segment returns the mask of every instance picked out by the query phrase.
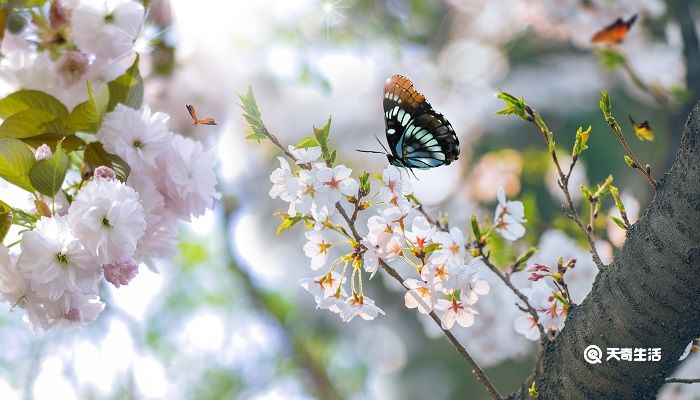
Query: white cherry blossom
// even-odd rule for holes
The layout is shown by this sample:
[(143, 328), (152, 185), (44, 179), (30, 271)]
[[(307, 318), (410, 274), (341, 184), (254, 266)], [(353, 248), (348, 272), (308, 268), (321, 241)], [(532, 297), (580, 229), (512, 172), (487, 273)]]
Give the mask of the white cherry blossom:
[(507, 201), (505, 195), (505, 191), (503, 187), (499, 187), (497, 194), (498, 202), (494, 217), (495, 229), (503, 238), (510, 241), (514, 241), (524, 236), (526, 230), (522, 224), (526, 222), (524, 218), (524, 206), (522, 202), (518, 201)]

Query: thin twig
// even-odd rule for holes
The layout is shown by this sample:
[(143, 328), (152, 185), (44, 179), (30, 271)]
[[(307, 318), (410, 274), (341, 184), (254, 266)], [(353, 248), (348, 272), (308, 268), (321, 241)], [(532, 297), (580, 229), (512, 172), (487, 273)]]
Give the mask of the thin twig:
[(540, 334), (540, 345), (544, 346), (546, 342), (546, 334), (542, 325), (538, 321), (539, 317), (536, 310), (530, 305), (529, 300), (510, 280), (508, 276), (505, 275), (490, 261), (489, 254), (485, 254), (482, 247), (478, 245), (477, 248), (478, 249), (483, 261), (491, 271), (497, 275), (525, 305), (526, 311), (533, 317)]
[(670, 378), (666, 378), (665, 382), (668, 383), (680, 383), (685, 384), (700, 383), (700, 378), (682, 378), (668, 377)]
[[(448, 339), (452, 344), (460, 355), (472, 366), (472, 372), (476, 378), (486, 389), (493, 399), (502, 399), (502, 397), (490, 380), (484, 371), (472, 357), (466, 349), (452, 333), (448, 330), (443, 329), (441, 323), (440, 319), (434, 311), (430, 311), (429, 315), (440, 328)], [(383, 260), (380, 259), (380, 264), (385, 271), (405, 288), (411, 290), (404, 284), (404, 280), (396, 270), (390, 266)]]
[(635, 85), (640, 89), (648, 94), (660, 105), (667, 111), (670, 112), (672, 111), (670, 104), (669, 99), (657, 90), (645, 83), (638, 75), (631, 66), (626, 56), (623, 56), (622, 59), (623, 60), (622, 64), (623, 68), (627, 73)]
[[(569, 179), (578, 158), (574, 157), (567, 173), (564, 174), (557, 156), (556, 150), (554, 148), (550, 153), (557, 170), (559, 177), (559, 185), (566, 199), (566, 204), (563, 206), (565, 215), (574, 221), (586, 238), (588, 242), (590, 251), (594, 262), (600, 270), (605, 267), (599, 255), (593, 238), (578, 215), (569, 190)], [(536, 122), (542, 120), (537, 112), (527, 105), (526, 109), (533, 123), (543, 137), (549, 147), (549, 137), (554, 135), (550, 132), (546, 131)]]

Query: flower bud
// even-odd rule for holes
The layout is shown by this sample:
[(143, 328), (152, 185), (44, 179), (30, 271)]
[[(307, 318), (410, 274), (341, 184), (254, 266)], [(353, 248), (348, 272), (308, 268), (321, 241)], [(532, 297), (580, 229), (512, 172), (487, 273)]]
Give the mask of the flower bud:
[(104, 266), (104, 275), (106, 280), (111, 283), (118, 289), (121, 285), (126, 285), (135, 277), (138, 272), (138, 266), (136, 262), (133, 258), (130, 257), (118, 263), (110, 264)]
[(102, 178), (110, 181), (116, 179), (116, 174), (114, 170), (109, 167), (105, 166), (100, 166), (95, 169), (94, 173), (94, 177), (97, 178)]
[(36, 150), (35, 157), (37, 161), (45, 160), (51, 158), (52, 156), (52, 152), (49, 146), (45, 144), (40, 145)]

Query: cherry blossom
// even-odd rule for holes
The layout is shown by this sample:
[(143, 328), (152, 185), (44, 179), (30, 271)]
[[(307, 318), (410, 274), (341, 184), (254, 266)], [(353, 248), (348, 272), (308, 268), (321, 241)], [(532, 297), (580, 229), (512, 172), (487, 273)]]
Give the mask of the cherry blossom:
[(303, 249), (307, 257), (311, 258), (311, 267), (313, 270), (317, 270), (325, 264), (328, 256), (328, 251), (331, 247), (331, 244), (327, 242), (321, 233), (317, 231), (310, 231), (305, 234), (308, 241), (303, 247)]
[(433, 235), (433, 241), (442, 245), (440, 252), (454, 258), (460, 263), (465, 258), (465, 240), (464, 235), (460, 229), (456, 227), (452, 227), (449, 232), (439, 231)]
[(495, 229), (505, 240), (514, 241), (525, 235), (525, 228), (522, 224), (526, 222), (524, 218), (524, 206), (522, 202), (518, 201), (507, 201), (505, 195), (505, 190), (500, 186), (497, 193), (498, 203), (494, 217), (495, 225)]
[(278, 197), (284, 201), (291, 202), (297, 198), (297, 194), (299, 187), (299, 181), (291, 172), (290, 166), (286, 159), (279, 157), (280, 167), (273, 171), (270, 177), (271, 182), (273, 183), (273, 187), (270, 189), (269, 194), (273, 199)]
[(60, 298), (67, 292), (73, 292), (94, 293), (97, 288), (97, 283), (101, 276), (102, 271), (92, 252), (88, 251), (74, 235), (70, 228), (70, 224), (65, 217), (56, 217), (50, 218), (44, 217), (39, 220), (35, 229), (24, 233), (21, 242), (21, 253), (17, 261), (17, 269), (28, 281), (31, 288), (41, 297), (54, 301)]
[[(169, 115), (158, 112), (152, 113), (147, 105), (140, 110), (136, 110), (119, 103), (113, 110), (105, 115), (101, 127), (95, 136), (103, 145), (106, 151), (121, 157), (135, 170), (140, 170), (145, 167), (155, 168), (157, 160), (167, 149), (172, 140), (172, 135), (167, 129), (166, 123), (169, 119)], [(197, 161), (205, 161), (201, 159)]]
[(423, 314), (427, 314), (431, 312), (435, 303), (437, 302), (437, 297), (434, 290), (425, 282), (414, 279), (408, 279), (404, 281), (404, 285), (410, 289), (405, 295), (405, 304), (407, 308), (418, 308), (418, 311)]
[(91, 180), (78, 194), (70, 207), (67, 216), (76, 235), (101, 263), (107, 264), (121, 261), (134, 255), (138, 241), (144, 233), (146, 225), (143, 208), (139, 200), (139, 195), (133, 189), (117, 180), (108, 180), (101, 178)]
[(375, 305), (374, 301), (368, 297), (363, 295), (354, 294), (354, 295), (348, 298), (346, 302), (349, 307), (343, 319), (346, 323), (350, 321), (356, 316), (360, 316), (363, 320), (373, 320), (380, 314), (385, 315), (384, 311)]
[(289, 152), (295, 157), (296, 163), (300, 165), (304, 165), (309, 167), (318, 161), (321, 156), (322, 152), (321, 148), (317, 146), (316, 147), (302, 148), (296, 148), (290, 145), (288, 148)]
[(443, 311), (441, 318), (441, 325), (442, 329), (447, 330), (451, 329), (456, 321), (461, 327), (468, 327), (474, 324), (474, 315), (479, 313), (474, 309), (467, 306), (462, 301), (456, 300), (439, 299), (435, 307), (436, 310)]

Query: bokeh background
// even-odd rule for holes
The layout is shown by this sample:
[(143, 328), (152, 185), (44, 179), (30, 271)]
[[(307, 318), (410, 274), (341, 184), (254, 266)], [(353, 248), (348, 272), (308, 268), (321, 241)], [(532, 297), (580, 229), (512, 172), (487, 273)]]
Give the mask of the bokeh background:
[[(605, 123), (598, 107), (599, 90), (610, 89), (614, 111), (639, 157), (650, 163), (656, 178), (670, 166), (689, 105), (695, 102), (684, 56), (684, 37), (689, 27), (700, 26), (700, 3), (681, 0), (445, 0), (255, 0), (154, 0), (149, 2), (146, 39), (139, 48), (148, 104), (171, 115), (170, 128), (218, 148), (221, 201), (213, 212), (182, 228), (178, 256), (160, 263), (158, 275), (144, 268), (126, 288), (103, 288), (107, 308), (95, 325), (34, 335), (17, 312), (0, 311), (0, 399), (39, 399), (481, 399), (487, 396), (463, 361), (433, 324), (403, 306), (403, 291), (379, 273), (366, 289), (387, 314), (374, 321), (341, 322), (336, 315), (315, 309), (314, 300), (296, 282), (310, 275), (301, 226), (276, 236), (279, 219), (272, 214), (285, 208), (267, 195), (278, 151), (268, 143), (245, 140), (248, 130), (235, 96), (252, 86), (269, 129), (285, 144), (295, 144), (332, 115), (331, 141), (339, 148), (339, 160), (352, 168), (379, 171), (387, 164), (383, 156), (357, 153), (354, 149), (377, 149), (375, 134), (383, 139), (382, 84), (387, 77), (397, 73), (409, 76), (435, 107), (449, 118), (461, 140), (461, 159), (448, 167), (416, 172), (413, 188), (430, 213), (449, 212), (450, 223), (468, 233), (469, 215), (492, 215), (497, 187), (525, 203), (528, 233), (522, 242), (493, 251), (500, 264), (532, 245), (541, 249), (532, 260), (552, 264), (560, 255), (579, 259), (573, 274), (574, 300), (584, 298), (596, 274), (582, 236), (560, 212), (561, 199), (545, 148), (533, 127), (517, 119), (493, 115), (501, 106), (495, 96), (500, 88), (523, 97), (544, 116), (562, 150), (570, 151), (577, 127), (592, 125), (592, 135), (571, 186), (600, 183), (612, 173), (633, 219), (649, 203), (651, 192), (642, 177), (623, 163), (623, 151)], [(476, 325), (453, 330), (484, 367), (503, 394), (515, 389), (530, 372), (535, 345), (514, 331), (513, 321), (519, 314), (514, 297), (485, 270), (492, 292), (481, 298)], [(640, 16), (624, 43), (616, 47), (627, 61), (611, 69), (589, 41), (592, 34), (618, 17)], [(600, 252), (609, 260), (624, 240), (624, 233), (606, 218), (614, 206), (608, 198), (596, 229)], [(657, 136), (653, 143), (637, 141), (626, 121), (627, 114), (650, 122)], [(661, 393), (663, 399), (700, 399), (700, 385), (668, 385)], [(184, 105), (195, 104), (200, 114), (212, 115), (220, 124), (216, 127), (192, 127)], [(691, 354), (676, 375), (691, 376), (700, 369), (700, 357)]]

